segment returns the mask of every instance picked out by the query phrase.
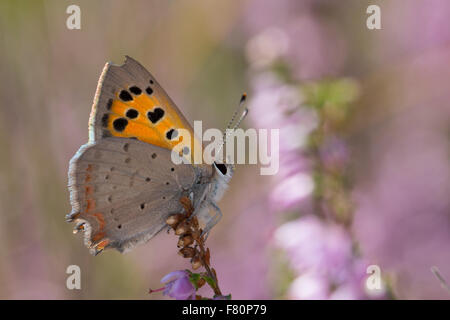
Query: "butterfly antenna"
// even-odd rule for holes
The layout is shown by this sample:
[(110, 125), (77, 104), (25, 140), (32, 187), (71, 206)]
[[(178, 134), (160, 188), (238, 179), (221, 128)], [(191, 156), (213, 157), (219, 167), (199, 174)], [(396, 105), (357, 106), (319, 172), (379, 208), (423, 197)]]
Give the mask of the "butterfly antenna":
[(247, 95), (246, 93), (242, 93), (244, 94), (242, 95), (238, 106), (233, 114), (233, 115), (226, 128), (226, 129), (230, 129), (238, 113), (241, 109), (246, 99)]
[(249, 108), (245, 108), (242, 113), (239, 119), (236, 124), (233, 128), (233, 129), (237, 129), (242, 121), (247, 115), (249, 110), (247, 109)]
[[(248, 109), (246, 106), (243, 110), (242, 109), (247, 97), (247, 93), (243, 93), (240, 100), (239, 104), (234, 113), (226, 128), (226, 129), (223, 135), (223, 139), (222, 144), (218, 150), (217, 153), (218, 155), (222, 150), (224, 145), (225, 145), (227, 138), (230, 133), (226, 130), (230, 129), (234, 130), (238, 128), (240, 124), (246, 116), (248, 113)], [(241, 115), (235, 125), (233, 125), (237, 116), (241, 110), (243, 111), (242, 112)]]

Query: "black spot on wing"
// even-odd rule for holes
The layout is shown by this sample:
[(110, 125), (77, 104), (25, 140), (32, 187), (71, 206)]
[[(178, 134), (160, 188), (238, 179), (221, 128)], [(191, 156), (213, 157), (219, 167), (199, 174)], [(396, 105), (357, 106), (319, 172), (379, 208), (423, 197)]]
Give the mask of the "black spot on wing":
[(110, 110), (112, 106), (113, 102), (113, 99), (109, 99), (106, 106), (107, 110)]
[(153, 110), (155, 111), (148, 111), (147, 116), (150, 121), (154, 124), (155, 124), (161, 119), (162, 119), (165, 113), (164, 110), (158, 107)]
[(126, 117), (130, 119), (134, 119), (138, 117), (139, 113), (136, 109), (128, 109), (125, 115), (126, 115)]
[(135, 95), (139, 95), (143, 92), (142, 91), (139, 87), (135, 86), (133, 86), (129, 88), (129, 91)]
[(151, 87), (147, 87), (146, 90), (146, 91), (148, 95), (152, 95), (153, 93), (153, 89)]
[(124, 118), (119, 118), (113, 121), (113, 126), (116, 131), (120, 132), (124, 131), (126, 127), (128, 124), (128, 120)]
[(133, 100), (132, 96), (131, 95), (128, 91), (124, 90), (122, 90), (119, 95), (120, 99), (126, 102), (129, 101)]
[(107, 127), (108, 124), (109, 114), (106, 113), (102, 116), (101, 121), (103, 127)]

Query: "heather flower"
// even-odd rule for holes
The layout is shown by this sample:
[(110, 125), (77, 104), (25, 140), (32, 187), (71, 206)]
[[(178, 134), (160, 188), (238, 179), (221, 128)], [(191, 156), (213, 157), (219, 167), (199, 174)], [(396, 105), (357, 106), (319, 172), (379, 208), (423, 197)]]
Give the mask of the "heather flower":
[(249, 113), (249, 116), (256, 126), (262, 128), (282, 128), (289, 123), (296, 124), (299, 117), (295, 115), (295, 111), (301, 104), (303, 99), (300, 90), (296, 87), (285, 84), (279, 79), (277, 75), (272, 72), (266, 72), (256, 75), (253, 82), (253, 93), (248, 107), (254, 112)]
[(317, 269), (326, 276), (334, 278), (337, 280), (343, 276), (339, 273), (345, 269), (352, 259), (352, 245), (351, 240), (347, 233), (338, 225), (328, 225), (322, 222), (316, 216), (307, 216), (284, 224), (277, 229), (274, 235), (275, 244), (286, 251), (293, 268), (299, 273), (312, 269)]
[(322, 162), (327, 168), (332, 169), (340, 169), (344, 167), (347, 163), (349, 159), (349, 153), (348, 148), (345, 142), (337, 137), (334, 136), (327, 139), (319, 148), (319, 155)]
[(274, 62), (285, 54), (288, 48), (288, 39), (283, 30), (275, 27), (272, 27), (265, 30), (251, 39), (246, 46), (246, 54), (251, 66), (256, 69), (259, 68), (269, 67)]
[(231, 295), (223, 296), (225, 295), (218, 295), (214, 296), (212, 300), (229, 300), (231, 299)]
[(246, 23), (246, 29), (253, 38), (249, 42), (247, 49), (247, 57), (252, 67), (261, 67), (266, 66), (278, 58), (281, 58), (289, 63), (290, 70), (297, 79), (310, 79), (337, 74), (342, 68), (347, 56), (347, 45), (339, 26), (328, 19), (321, 18), (315, 9), (322, 4), (318, 1), (297, 1), (287, 0), (272, 2), (274, 1), (249, 1)]
[(296, 79), (316, 79), (337, 74), (342, 68), (347, 56), (347, 48), (339, 26), (310, 12), (306, 13), (300, 14), (292, 20), (285, 23), (287, 34), (291, 44), (290, 49), (287, 54), (287, 60), (291, 65), (291, 71)]
[(325, 223), (314, 216), (307, 216), (284, 224), (277, 229), (274, 235), (275, 244), (286, 252), (291, 267), (299, 276), (293, 281), (288, 292), (288, 297), (294, 299), (360, 299), (365, 297), (363, 285), (366, 265), (362, 260), (355, 257), (352, 250), (352, 242), (350, 237), (340, 225)]
[(165, 295), (167, 295), (178, 300), (185, 300), (192, 299), (195, 293), (195, 289), (189, 278), (189, 273), (183, 270), (177, 270), (179, 271), (174, 271), (168, 274), (161, 279), (161, 283), (165, 283), (165, 287), (163, 293)]
[(291, 285), (288, 291), (287, 295), (289, 299), (302, 300), (319, 300), (327, 299), (329, 294), (329, 287), (328, 282), (326, 278), (316, 273), (305, 273), (294, 280)]
[(305, 147), (309, 134), (317, 125), (317, 117), (313, 109), (301, 108), (303, 97), (299, 87), (283, 83), (273, 72), (264, 72), (254, 77), (253, 85), (255, 91), (250, 102), (250, 107), (254, 112), (250, 113), (251, 119), (257, 127), (279, 129), (280, 137), (279, 151), (280, 155), (280, 165), (278, 174), (274, 178), (274, 187), (269, 199), (271, 208), (278, 210), (288, 210), (296, 207), (313, 192), (314, 183), (308, 172), (308, 160), (302, 155), (301, 150)]
[(271, 205), (275, 208), (280, 209), (289, 209), (295, 207), (301, 200), (305, 198), (311, 194), (314, 188), (314, 183), (312, 178), (307, 174), (300, 172), (287, 178), (282, 180), (274, 189), (270, 197)]
[(295, 277), (287, 292), (287, 297), (294, 299), (354, 299), (366, 297), (363, 287), (366, 263), (353, 252), (353, 239), (347, 228), (338, 223), (351, 224), (351, 207), (347, 186), (343, 182), (348, 164), (349, 154), (347, 145), (335, 130), (347, 119), (349, 102), (354, 101), (354, 83), (345, 80), (302, 84), (298, 80), (317, 78), (336, 74), (342, 67), (347, 55), (347, 48), (339, 29), (330, 20), (321, 18), (315, 7), (321, 5), (316, 1), (302, 1), (283, 0), (275, 7), (268, 1), (263, 1), (264, 6), (251, 1), (247, 8), (252, 12), (246, 22), (249, 33), (252, 37), (247, 44), (246, 51), (253, 90), (249, 107), (252, 111), (249, 116), (256, 127), (279, 129), (279, 170), (277, 175), (272, 177), (272, 189), (268, 198), (269, 209), (273, 212), (287, 212), (307, 215), (284, 224), (275, 231), (274, 238), (275, 244), (285, 252)]

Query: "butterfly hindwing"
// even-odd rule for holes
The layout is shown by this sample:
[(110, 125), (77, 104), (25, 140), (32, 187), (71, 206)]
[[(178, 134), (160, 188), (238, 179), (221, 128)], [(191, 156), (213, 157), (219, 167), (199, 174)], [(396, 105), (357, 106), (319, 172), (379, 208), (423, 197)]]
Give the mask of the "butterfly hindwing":
[(72, 212), (67, 216), (68, 220), (75, 221), (78, 227), (85, 230), (85, 242), (95, 253), (105, 248), (112, 247), (122, 251), (126, 250), (141, 242), (147, 241), (164, 227), (166, 218), (171, 214), (181, 212), (182, 208), (178, 200), (183, 196), (187, 196), (187, 190), (195, 190), (196, 171), (192, 165), (173, 165), (170, 159), (170, 150), (131, 139), (109, 137), (83, 146), (71, 161), (69, 171), (69, 187), (71, 195)]

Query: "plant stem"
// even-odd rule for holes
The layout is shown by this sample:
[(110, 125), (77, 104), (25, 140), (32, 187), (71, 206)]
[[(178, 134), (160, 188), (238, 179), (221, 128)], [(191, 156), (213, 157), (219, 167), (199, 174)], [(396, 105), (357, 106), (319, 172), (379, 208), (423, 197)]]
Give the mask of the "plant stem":
[(192, 216), (194, 209), (191, 202), (188, 198), (184, 197), (179, 200), (183, 206), (185, 210), (185, 220), (190, 219), (190, 228), (189, 232), (191, 233), (196, 245), (193, 247), (198, 247), (196, 250), (202, 266), (205, 268), (207, 276), (212, 279), (214, 284), (213, 286), (209, 283), (208, 283), (214, 292), (213, 294), (223, 296), (219, 287), (217, 277), (214, 268), (211, 268), (209, 264), (210, 257), (209, 256), (209, 250), (205, 249), (205, 241), (202, 235), (202, 230), (199, 226), (198, 220), (196, 216)]

